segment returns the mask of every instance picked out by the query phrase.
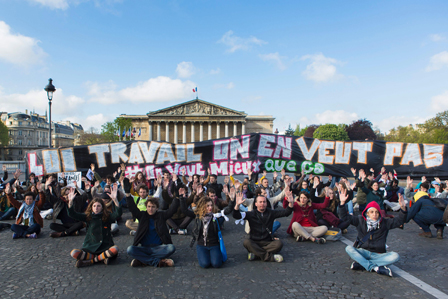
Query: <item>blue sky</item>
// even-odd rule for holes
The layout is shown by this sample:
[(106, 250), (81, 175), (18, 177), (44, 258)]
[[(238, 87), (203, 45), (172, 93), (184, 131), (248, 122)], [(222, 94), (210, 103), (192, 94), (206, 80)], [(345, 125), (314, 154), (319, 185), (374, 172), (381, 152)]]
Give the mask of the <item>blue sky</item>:
[(200, 99), (255, 115), (273, 115), (276, 119), (273, 126), (283, 132), (288, 126), (328, 123), (348, 123), (364, 117), (383, 131), (402, 125), (421, 122), (448, 108), (448, 1), (172, 1), (88, 0), (0, 0), (0, 111), (15, 111), (34, 110), (43, 114), (48, 104), (43, 88), (51, 76), (57, 89), (54, 96), (53, 119), (78, 121), (86, 128), (93, 126), (97, 128), (121, 114), (142, 114), (193, 99), (196, 95), (191, 90), (197, 85)]

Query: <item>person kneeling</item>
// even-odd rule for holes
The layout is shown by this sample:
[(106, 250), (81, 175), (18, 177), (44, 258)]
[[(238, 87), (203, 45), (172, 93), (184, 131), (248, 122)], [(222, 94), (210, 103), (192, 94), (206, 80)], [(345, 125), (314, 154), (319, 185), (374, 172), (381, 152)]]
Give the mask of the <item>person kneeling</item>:
[[(131, 266), (134, 267), (148, 266), (149, 265), (157, 267), (171, 267), (175, 265), (173, 259), (168, 259), (176, 250), (173, 244), (166, 224), (166, 220), (172, 217), (174, 213), (178, 210), (179, 204), (179, 198), (175, 197), (168, 210), (159, 210), (159, 203), (158, 199), (149, 196), (146, 201), (146, 211), (139, 210), (133, 198), (129, 196), (127, 199), (128, 207), (133, 217), (138, 219), (138, 227), (135, 235), (133, 244), (127, 248), (128, 255), (132, 257)], [(179, 196), (185, 197), (185, 188), (179, 188)], [(143, 246), (138, 246), (140, 244)]]
[(291, 191), (287, 191), (287, 196), (289, 204), (285, 210), (272, 210), (267, 207), (267, 198), (260, 195), (255, 200), (255, 210), (248, 212), (240, 212), (239, 207), (244, 201), (242, 193), (238, 193), (236, 197), (236, 204), (233, 213), (233, 217), (238, 220), (243, 218), (249, 222), (250, 230), (250, 234), (248, 239), (245, 239), (243, 244), (248, 252), (248, 260), (252, 261), (257, 257), (264, 261), (270, 261), (283, 262), (283, 257), (279, 253), (283, 245), (282, 243), (278, 238), (274, 238), (272, 234), (273, 223), (276, 218), (285, 217), (289, 216), (293, 211), (293, 197)]
[(358, 235), (355, 245), (346, 247), (346, 251), (351, 258), (356, 261), (351, 264), (351, 270), (361, 270), (365, 269), (372, 272), (374, 271), (382, 275), (393, 276), (392, 272), (387, 266), (399, 261), (399, 255), (395, 252), (386, 252), (386, 239), (389, 230), (399, 227), (405, 223), (407, 211), (404, 201), (403, 196), (399, 194), (399, 203), (401, 207), (401, 213), (396, 218), (385, 218), (381, 217), (380, 207), (377, 202), (372, 201), (367, 205), (362, 214), (356, 217), (348, 214), (345, 205), (348, 196), (346, 192), (341, 192), (340, 196), (339, 217), (345, 221), (349, 219), (351, 224), (357, 227)]

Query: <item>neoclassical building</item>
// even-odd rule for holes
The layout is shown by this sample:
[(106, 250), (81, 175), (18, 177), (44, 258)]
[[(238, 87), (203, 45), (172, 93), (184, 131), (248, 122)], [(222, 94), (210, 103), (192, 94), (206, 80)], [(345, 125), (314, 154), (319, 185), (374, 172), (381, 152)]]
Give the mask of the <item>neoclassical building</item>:
[(120, 117), (132, 119), (132, 123), (133, 131), (138, 133), (141, 128), (141, 136), (134, 138), (137, 140), (162, 141), (174, 143), (183, 143), (200, 141), (235, 136), (250, 133), (273, 133), (273, 122), (275, 118), (269, 115), (255, 116), (251, 116), (241, 111), (234, 110), (198, 99), (194, 99), (183, 103), (148, 113), (144, 115), (130, 115), (122, 114)]

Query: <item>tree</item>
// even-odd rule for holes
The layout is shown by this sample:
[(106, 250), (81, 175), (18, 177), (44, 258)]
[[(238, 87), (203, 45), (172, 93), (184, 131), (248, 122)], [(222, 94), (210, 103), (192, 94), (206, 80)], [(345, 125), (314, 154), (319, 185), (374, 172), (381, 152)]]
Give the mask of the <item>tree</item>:
[(117, 134), (118, 130), (121, 135), (124, 130), (130, 130), (128, 129), (132, 127), (132, 120), (128, 118), (117, 117), (113, 122), (106, 122), (106, 123), (102, 125), (101, 131), (101, 135), (107, 140), (109, 140), (106, 142), (114, 142), (119, 140), (119, 136), (118, 138)]
[(305, 132), (306, 131), (308, 127), (306, 125), (304, 128), (300, 129), (300, 125), (297, 125), (295, 130), (294, 132), (294, 136), (298, 136), (299, 137), (304, 136)]
[(353, 122), (353, 123), (346, 127), (346, 130), (351, 141), (352, 140), (374, 140), (378, 139), (372, 127), (373, 126), (371, 122), (366, 119), (360, 119), (358, 120)]
[(345, 130), (344, 126), (332, 124), (326, 124), (321, 126), (320, 126), (314, 131), (313, 136), (314, 138), (330, 140), (339, 140), (344, 141), (349, 140), (348, 134)]
[(4, 150), (7, 145), (8, 147), (10, 137), (9, 136), (8, 132), (8, 128), (0, 119), (0, 145), (1, 159), (4, 160), (5, 160), (4, 154)]
[(306, 128), (306, 129), (303, 136), (306, 137), (314, 138), (313, 137), (314, 133), (317, 128), (319, 128), (319, 125), (311, 125), (307, 127)]
[(285, 135), (288, 136), (294, 136), (295, 131), (293, 130), (290, 124), (289, 125), (289, 126), (287, 130), (285, 131)]
[(97, 129), (93, 127), (90, 127), (89, 129), (81, 133), (80, 134), (80, 139), (79, 144), (82, 145), (89, 145), (101, 143), (106, 143), (111, 142), (107, 137), (99, 133)]

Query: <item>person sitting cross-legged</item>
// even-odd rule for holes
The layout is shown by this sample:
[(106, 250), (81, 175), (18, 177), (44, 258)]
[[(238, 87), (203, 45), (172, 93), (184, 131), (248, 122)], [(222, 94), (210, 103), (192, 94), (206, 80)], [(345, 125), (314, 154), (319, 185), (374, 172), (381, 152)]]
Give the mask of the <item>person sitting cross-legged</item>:
[[(133, 217), (139, 220), (133, 244), (127, 248), (128, 255), (132, 257), (131, 267), (139, 267), (151, 265), (157, 267), (174, 267), (174, 261), (168, 258), (176, 251), (175, 247), (172, 242), (166, 223), (167, 219), (170, 219), (179, 207), (179, 198), (175, 196), (168, 210), (159, 210), (159, 203), (158, 199), (151, 197), (146, 198), (146, 211), (141, 211), (137, 206), (133, 198), (128, 196), (127, 201), (129, 209)], [(178, 192), (179, 196), (185, 197), (187, 191), (183, 188), (179, 188)], [(143, 246), (138, 246), (140, 244)]]
[(340, 195), (339, 217), (345, 221), (349, 220), (351, 224), (357, 227), (358, 234), (356, 247), (351, 245), (346, 247), (346, 251), (351, 258), (356, 261), (351, 264), (351, 270), (365, 270), (378, 273), (382, 275), (393, 276), (391, 269), (386, 267), (400, 260), (397, 252), (386, 252), (386, 241), (389, 230), (399, 227), (405, 223), (406, 219), (407, 209), (402, 194), (399, 194), (399, 203), (401, 207), (399, 215), (394, 218), (383, 218), (380, 213), (380, 207), (376, 201), (371, 201), (366, 207), (362, 214), (357, 216), (348, 215), (345, 203), (348, 197), (347, 192), (343, 191)]
[(287, 196), (289, 204), (287, 208), (283, 210), (273, 210), (267, 207), (267, 201), (266, 197), (259, 195), (255, 200), (255, 210), (247, 212), (240, 212), (239, 207), (244, 201), (242, 193), (239, 192), (236, 197), (236, 203), (233, 212), (233, 217), (236, 219), (244, 219), (249, 222), (250, 230), (249, 238), (244, 240), (243, 246), (248, 250), (248, 259), (252, 261), (257, 257), (266, 262), (269, 261), (283, 262), (283, 257), (279, 253), (283, 245), (282, 243), (278, 238), (274, 238), (272, 234), (273, 223), (276, 218), (285, 217), (289, 216), (293, 211), (294, 200), (291, 191), (287, 191)]

